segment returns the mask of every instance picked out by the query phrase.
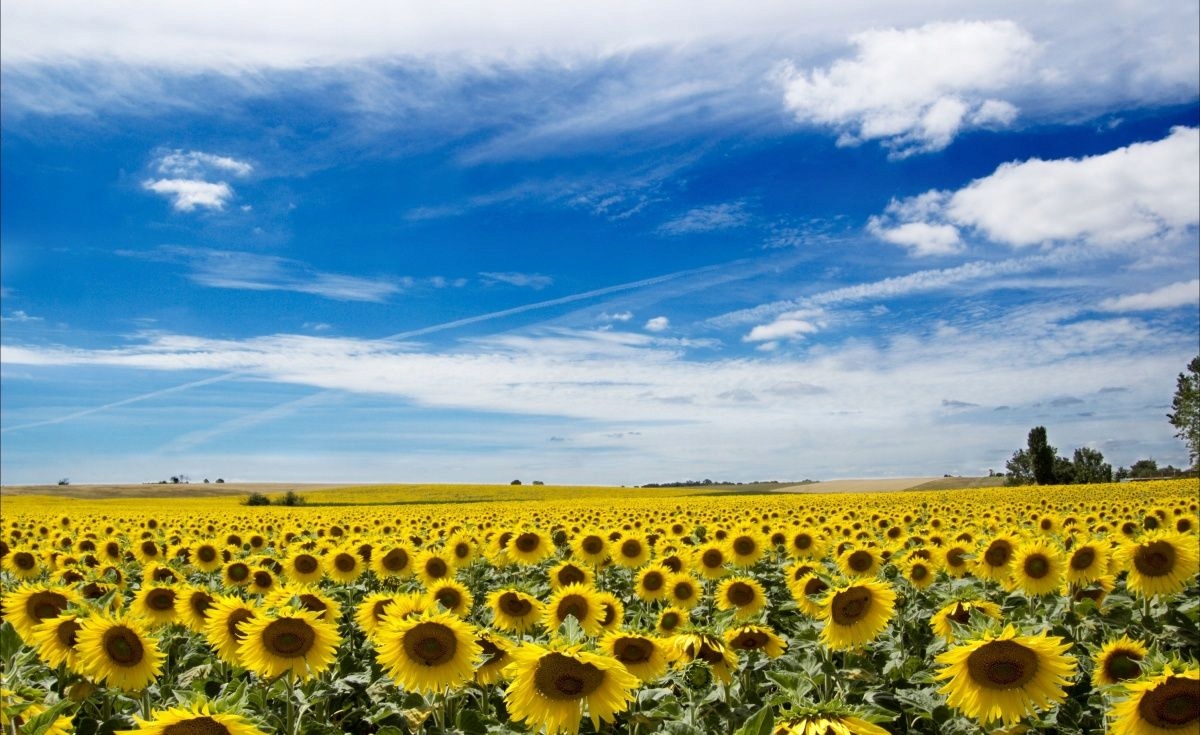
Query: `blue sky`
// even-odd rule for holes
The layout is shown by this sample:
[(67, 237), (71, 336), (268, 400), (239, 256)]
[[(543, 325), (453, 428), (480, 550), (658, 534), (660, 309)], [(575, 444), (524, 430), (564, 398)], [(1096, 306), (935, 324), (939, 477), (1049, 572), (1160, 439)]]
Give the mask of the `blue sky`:
[(4, 483), (152, 481), (177, 474), (233, 480), (611, 483), (974, 474), (1000, 469), (1033, 425), (1045, 425), (1060, 453), (1098, 447), (1115, 467), (1145, 457), (1184, 466), (1187, 451), (1165, 419), (1177, 375), (1200, 349), (1200, 12), (1194, 2), (1132, 3), (793, 3), (662, 2), (462, 4), (443, 8), (401, 4), (14, 2), (2, 6), (0, 468)]

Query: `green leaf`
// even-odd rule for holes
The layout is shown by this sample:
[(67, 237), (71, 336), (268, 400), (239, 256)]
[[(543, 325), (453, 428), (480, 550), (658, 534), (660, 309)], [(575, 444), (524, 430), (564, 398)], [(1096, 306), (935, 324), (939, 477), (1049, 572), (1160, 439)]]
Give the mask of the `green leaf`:
[(471, 709), (461, 709), (456, 719), (457, 727), (466, 735), (486, 735), (487, 731), (487, 722), (477, 710)]
[(29, 735), (43, 735), (53, 726), (55, 722), (73, 703), (69, 700), (61, 700), (41, 714), (28, 720), (22, 728), (22, 733)]
[(398, 727), (393, 725), (387, 725), (377, 730), (377, 735), (405, 735), (404, 731)]
[(10, 659), (21, 649), (23, 643), (10, 622), (4, 621), (0, 626), (0, 658), (7, 662)]
[(765, 706), (760, 709), (737, 730), (733, 735), (770, 735), (774, 726), (774, 716), (773, 709), (769, 706)]

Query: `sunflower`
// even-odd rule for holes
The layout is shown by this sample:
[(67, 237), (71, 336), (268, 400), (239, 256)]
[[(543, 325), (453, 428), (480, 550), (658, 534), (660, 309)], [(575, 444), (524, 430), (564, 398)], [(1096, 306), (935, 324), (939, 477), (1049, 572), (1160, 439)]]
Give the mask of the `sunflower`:
[(1118, 552), (1120, 562), (1128, 572), (1126, 586), (1134, 594), (1145, 597), (1170, 596), (1182, 591), (1186, 584), (1197, 572), (1198, 554), (1195, 540), (1173, 532), (1155, 531), (1145, 535), (1135, 543), (1129, 543)]
[(475, 539), (463, 533), (456, 533), (447, 540), (444, 547), (454, 561), (455, 567), (464, 567), (469, 565), (478, 557), (479, 549)]
[(312, 585), (286, 585), (275, 590), (263, 600), (263, 608), (271, 608), (289, 606), (315, 613), (319, 620), (337, 625), (341, 615), (341, 607), (335, 598)]
[(810, 560), (819, 559), (824, 555), (825, 547), (824, 542), (816, 532), (806, 529), (790, 533), (786, 547), (788, 552), (793, 558)]
[(712, 542), (700, 547), (695, 555), (696, 568), (705, 579), (718, 579), (726, 575), (729, 571), (726, 565), (729, 560), (729, 556), (722, 543)]
[(360, 576), (365, 569), (366, 565), (361, 556), (354, 550), (348, 547), (340, 547), (329, 552), (325, 557), (325, 572), (331, 579), (344, 584), (352, 582)]
[(690, 614), (687, 610), (672, 606), (668, 606), (661, 611), (656, 622), (656, 629), (660, 634), (667, 635), (675, 634), (681, 626), (686, 626), (690, 621)]
[(207, 573), (219, 570), (224, 562), (220, 548), (214, 543), (206, 541), (199, 541), (188, 548), (188, 562), (199, 571)]
[(728, 541), (727, 547), (729, 554), (729, 560), (733, 565), (744, 568), (752, 566), (762, 558), (767, 548), (767, 543), (760, 534), (750, 528), (731, 535)]
[(610, 551), (607, 539), (599, 533), (594, 531), (578, 534), (572, 541), (571, 546), (573, 555), (583, 562), (598, 566), (604, 563), (609, 557)]
[(428, 693), (459, 687), (473, 679), (476, 665), (482, 654), (482, 648), (476, 641), (478, 634), (473, 626), (451, 614), (427, 612), (423, 615), (404, 618), (388, 617), (378, 632), (375, 640), (376, 658), (392, 679), (409, 691)]
[(393, 544), (386, 548), (382, 548), (372, 555), (371, 568), (379, 578), (405, 578), (412, 575), (413, 567), (413, 556), (409, 550), (403, 546)]
[(1001, 609), (999, 605), (986, 600), (955, 600), (946, 605), (933, 615), (930, 621), (930, 625), (935, 634), (943, 638), (948, 642), (953, 643), (956, 639), (955, 625), (966, 626), (970, 624), (972, 611), (997, 622), (1001, 619)]
[(725, 631), (723, 635), (728, 646), (733, 650), (750, 652), (761, 651), (770, 658), (777, 658), (783, 654), (788, 644), (769, 627), (761, 625), (742, 625)]
[(265, 679), (273, 679), (289, 671), (303, 682), (320, 674), (333, 664), (341, 640), (335, 623), (321, 620), (318, 613), (286, 606), (271, 615), (261, 615), (246, 621), (242, 626), (243, 638), (238, 645), (237, 654), (243, 665)]
[(1018, 543), (1014, 537), (1007, 535), (1002, 535), (992, 539), (977, 555), (974, 564), (974, 575), (982, 579), (999, 582), (1006, 582), (1010, 577)]
[(1124, 635), (1119, 638), (1106, 642), (1093, 658), (1094, 667), (1092, 677), (1093, 687), (1113, 685), (1125, 681), (1139, 678), (1142, 674), (1142, 661), (1148, 654), (1148, 648), (1139, 641), (1133, 640)]
[(465, 618), (470, 614), (474, 600), (472, 593), (466, 586), (452, 579), (445, 579), (429, 587), (426, 596), (426, 606), (432, 609), (439, 605), (447, 611), (461, 618)]
[(732, 682), (732, 677), (738, 666), (738, 654), (721, 639), (715, 636), (699, 632), (675, 634), (671, 640), (671, 658), (678, 665), (684, 665), (699, 660), (706, 664), (717, 678), (726, 684)]
[(815, 572), (810, 572), (788, 586), (799, 608), (803, 613), (811, 618), (820, 618), (824, 609), (821, 601), (830, 588), (829, 583)]
[[(41, 717), (47, 710), (43, 703), (29, 698), (32, 692), (25, 690), (18, 693), (0, 686), (0, 726), (6, 732), (18, 732), (22, 733), (36, 731), (28, 727), (34, 719)], [(63, 714), (58, 716), (44, 728), (35, 730), (43, 735), (69, 735), (74, 732), (71, 716)]]
[(360, 630), (362, 630), (368, 639), (373, 640), (391, 606), (396, 602), (398, 597), (395, 593), (384, 591), (376, 591), (365, 596), (355, 609), (354, 619)]
[(164, 546), (152, 539), (148, 538), (140, 541), (132, 546), (132, 550), (137, 560), (144, 566), (162, 560), (165, 556), (165, 550)]
[(730, 577), (720, 583), (716, 592), (716, 604), (719, 610), (735, 610), (735, 616), (740, 619), (751, 617), (763, 609), (766, 603), (766, 593), (762, 586), (757, 580), (747, 577)]
[(3, 598), (4, 619), (11, 623), (18, 634), (27, 644), (31, 642), (34, 628), (39, 623), (59, 616), (72, 604), (81, 602), (81, 596), (73, 588), (62, 586), (51, 586), (44, 584), (20, 585)]
[(1091, 540), (1076, 545), (1072, 551), (1066, 565), (1066, 580), (1069, 585), (1080, 586), (1090, 584), (1106, 573), (1108, 568), (1108, 544), (1099, 541)]
[(231, 664), (239, 666), (243, 665), (238, 656), (238, 647), (245, 637), (247, 623), (257, 617), (258, 609), (238, 597), (222, 595), (215, 599), (208, 610), (207, 620), (204, 630), (205, 637), (221, 659)]
[(129, 691), (143, 690), (161, 673), (163, 654), (158, 650), (157, 640), (149, 635), (140, 618), (128, 616), (111, 617), (102, 612), (83, 619), (76, 634), (76, 648), (81, 669), (91, 678), (113, 688)]
[(154, 710), (148, 720), (134, 714), (137, 729), (116, 731), (115, 735), (136, 735), (140, 733), (146, 735), (266, 735), (240, 714), (213, 712), (208, 703), (193, 704), (190, 708), (176, 707), (164, 710)]
[(173, 586), (155, 585), (143, 586), (132, 600), (129, 611), (142, 617), (155, 628), (172, 624), (178, 620), (178, 615), (175, 608), (179, 590)]
[(230, 588), (244, 587), (250, 583), (250, 578), (252, 573), (252, 569), (248, 563), (242, 560), (232, 560), (223, 567), (222, 574), (222, 580), (225, 587)]
[(838, 556), (837, 562), (840, 569), (844, 575), (850, 578), (872, 578), (877, 576), (883, 563), (875, 549), (865, 548), (856, 549), (848, 549)]
[(581, 629), (589, 636), (596, 636), (601, 630), (600, 620), (603, 613), (601, 600), (597, 596), (594, 589), (580, 585), (569, 585), (554, 592), (546, 604), (543, 620), (544, 627), (551, 631), (556, 631), (569, 615), (575, 617)]
[(970, 573), (971, 567), (969, 556), (972, 550), (962, 543), (952, 543), (940, 550), (940, 558), (941, 568), (952, 578), (962, 578)]
[(947, 704), (986, 727), (998, 720), (1009, 726), (1027, 715), (1052, 706), (1066, 698), (1064, 687), (1070, 685), (1076, 666), (1074, 659), (1065, 653), (1072, 645), (1044, 633), (1034, 636), (1018, 635), (1014, 627), (1009, 624), (999, 635), (993, 632), (937, 655), (935, 660), (944, 667), (934, 677), (938, 680), (948, 680), (939, 691), (947, 696)]
[(178, 589), (175, 598), (176, 619), (190, 629), (198, 633), (203, 633), (208, 617), (209, 611), (214, 602), (214, 598), (207, 588), (195, 586), (183, 586)]
[(590, 587), (593, 583), (595, 575), (591, 570), (570, 561), (562, 561), (550, 569), (548, 573), (551, 589), (555, 590), (570, 584), (579, 584)]
[(926, 560), (916, 557), (909, 557), (900, 566), (902, 576), (910, 585), (919, 590), (928, 588), (935, 582), (936, 572), (932, 565)]
[(535, 529), (525, 529), (513, 536), (509, 541), (506, 549), (509, 559), (525, 565), (535, 565), (554, 554), (555, 548), (550, 538)]
[(837, 702), (814, 705), (806, 703), (799, 707), (794, 706), (782, 713), (783, 718), (778, 720), (771, 731), (772, 735), (890, 735), (888, 731), (866, 719), (859, 713)]
[(1089, 585), (1076, 587), (1071, 590), (1072, 598), (1077, 602), (1087, 599), (1091, 600), (1097, 609), (1102, 608), (1106, 598), (1115, 588), (1115, 579), (1110, 573), (1101, 576)]
[(1011, 584), (1029, 596), (1038, 596), (1058, 593), (1062, 583), (1064, 562), (1059, 552), (1044, 542), (1035, 540), (1020, 547), (1015, 555), (1011, 570)]
[(1160, 674), (1126, 684), (1129, 696), (1113, 705), (1108, 714), (1113, 723), (1111, 729), (1112, 735), (1179, 735), (1196, 732), (1200, 722), (1200, 668), (1193, 667), (1176, 673), (1173, 666), (1167, 665)]
[(78, 633), (81, 628), (80, 616), (72, 613), (65, 613), (38, 623), (34, 628), (31, 638), (40, 658), (53, 668), (63, 665), (74, 672), (80, 668), (77, 647)]
[(623, 604), (617, 596), (607, 591), (596, 591), (596, 596), (600, 604), (599, 624), (602, 631), (612, 631), (618, 629), (623, 625), (625, 616), (625, 609)]
[(302, 549), (297, 549), (287, 554), (283, 562), (283, 574), (292, 582), (300, 584), (312, 584), (317, 582), (324, 576), (325, 570), (320, 557), (313, 553)]
[(618, 661), (632, 674), (644, 683), (659, 679), (667, 671), (668, 663), (663, 644), (658, 638), (631, 632), (611, 631), (599, 642), (602, 651)]
[(490, 685), (505, 679), (505, 670), (512, 661), (511, 653), (516, 645), (513, 641), (492, 632), (480, 629), (476, 642), (480, 647), (482, 653), (480, 661), (473, 676), (477, 684)]
[(830, 589), (823, 600), (821, 616), (825, 622), (820, 634), (821, 643), (834, 650), (843, 650), (861, 647), (878, 636), (887, 626), (894, 612), (895, 593), (886, 582), (858, 580), (843, 587)]
[(414, 570), (422, 585), (427, 588), (440, 581), (454, 576), (454, 568), (449, 556), (439, 551), (426, 549), (420, 553), (414, 561)]
[(531, 730), (541, 730), (550, 735), (565, 733), (577, 735), (582, 717), (588, 716), (598, 731), (602, 722), (609, 723), (632, 702), (639, 680), (614, 658), (583, 651), (576, 646), (553, 646), (549, 649), (533, 644), (526, 644), (515, 650), (508, 672), (512, 679), (504, 694), (510, 716), (515, 720), (524, 722)]
[(666, 568), (650, 566), (639, 572), (636, 582), (635, 592), (639, 598), (645, 601), (654, 601), (666, 599), (669, 593), (667, 588), (668, 578), (671, 573)]
[(487, 598), (487, 603), (493, 612), (493, 628), (520, 635), (537, 625), (543, 614), (544, 604), (536, 598), (518, 590), (506, 588), (491, 592)]
[(616, 542), (612, 554), (612, 558), (615, 563), (626, 568), (637, 569), (645, 565), (649, 560), (651, 552), (650, 545), (644, 537), (638, 534), (627, 534)]

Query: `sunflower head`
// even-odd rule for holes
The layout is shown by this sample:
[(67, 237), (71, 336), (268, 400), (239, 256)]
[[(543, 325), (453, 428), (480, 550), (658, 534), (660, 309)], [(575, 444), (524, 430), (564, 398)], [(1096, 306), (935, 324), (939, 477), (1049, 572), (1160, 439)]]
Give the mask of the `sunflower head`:
[(476, 665), (482, 654), (477, 632), (473, 626), (446, 612), (427, 612), (421, 615), (404, 618), (388, 617), (377, 633), (375, 643), (377, 660), (393, 679), (407, 690), (427, 693), (461, 686), (473, 679)]
[(1127, 586), (1135, 595), (1146, 597), (1177, 595), (1197, 572), (1197, 565), (1200, 552), (1194, 539), (1173, 532), (1160, 530), (1146, 534), (1136, 542), (1128, 543), (1119, 553), (1120, 561), (1128, 571)]
[(666, 671), (668, 663), (662, 642), (656, 638), (635, 633), (613, 631), (606, 635), (601, 642), (601, 647), (604, 652), (618, 661), (631, 673), (643, 682), (652, 681), (661, 677)]
[(513, 661), (507, 671), (512, 680), (504, 693), (508, 709), (514, 720), (521, 721), (534, 730), (540, 729), (552, 733), (577, 733), (585, 711), (598, 731), (601, 722), (608, 723), (633, 700), (639, 680), (614, 658), (580, 650), (577, 646), (558, 646), (547, 649), (528, 643), (513, 652)]
[(486, 600), (493, 613), (493, 626), (500, 630), (518, 634), (522, 634), (538, 624), (544, 612), (544, 604), (535, 597), (516, 589), (506, 588), (491, 592)]
[(163, 654), (158, 649), (157, 640), (151, 637), (140, 618), (127, 616), (109, 617), (103, 613), (85, 618), (76, 634), (76, 647), (81, 667), (92, 679), (125, 691), (134, 691), (146, 688), (161, 672)]
[(1139, 678), (1142, 674), (1142, 663), (1148, 653), (1148, 649), (1142, 642), (1131, 639), (1126, 636), (1106, 642), (1093, 658), (1094, 667), (1092, 678), (1093, 685), (1097, 687), (1113, 685), (1121, 682)]
[(840, 650), (857, 648), (876, 638), (887, 626), (894, 612), (895, 594), (887, 583), (871, 580), (860, 580), (838, 588), (831, 589), (824, 598), (821, 613), (825, 623), (820, 635), (821, 640), (829, 649)]
[(1200, 724), (1200, 668), (1181, 664), (1177, 673), (1175, 665), (1166, 665), (1161, 672), (1126, 684), (1127, 697), (1113, 705), (1109, 715), (1113, 722), (1111, 731), (1115, 735), (1153, 735), (1196, 732)]
[(288, 672), (304, 681), (320, 674), (332, 665), (340, 639), (335, 624), (321, 620), (318, 613), (284, 606), (272, 615), (263, 615), (247, 620), (243, 625), (244, 637), (238, 645), (237, 654), (243, 665), (266, 679), (274, 678)]
[(266, 734), (244, 716), (236, 713), (215, 711), (209, 703), (199, 703), (187, 708), (177, 707), (164, 710), (154, 710), (148, 720), (135, 715), (138, 728), (134, 730), (117, 731), (115, 735), (263, 735)]

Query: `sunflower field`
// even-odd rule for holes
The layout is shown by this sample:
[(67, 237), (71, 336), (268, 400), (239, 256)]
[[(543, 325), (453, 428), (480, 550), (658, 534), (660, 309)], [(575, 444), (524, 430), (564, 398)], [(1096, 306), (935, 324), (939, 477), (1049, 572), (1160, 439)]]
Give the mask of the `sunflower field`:
[(384, 487), (308, 493), (305, 507), (243, 506), (237, 498), (89, 500), (13, 496), (3, 498), (0, 720), (4, 733), (143, 733), (170, 735), (489, 733), (619, 733), (627, 735), (883, 735), (889, 733), (1114, 733), (1118, 735), (1192, 735), (1200, 731), (1200, 488), (1194, 479), (1122, 484), (874, 494), (688, 494), (687, 490), (537, 488), (408, 494)]

